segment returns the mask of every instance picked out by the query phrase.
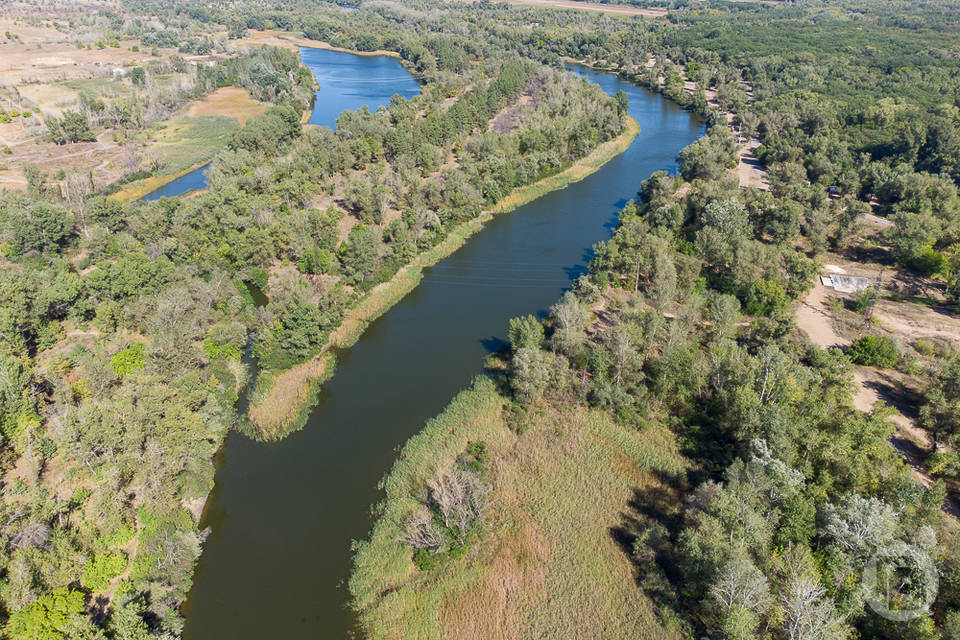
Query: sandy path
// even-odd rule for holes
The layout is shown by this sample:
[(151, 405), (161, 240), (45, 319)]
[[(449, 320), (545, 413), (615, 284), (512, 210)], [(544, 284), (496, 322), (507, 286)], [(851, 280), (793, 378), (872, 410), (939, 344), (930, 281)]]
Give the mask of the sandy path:
[[(825, 305), (829, 290), (817, 280), (815, 286), (797, 308), (795, 314), (797, 326), (813, 343), (822, 348), (849, 346), (850, 341), (837, 333), (833, 326), (832, 317)], [(890, 417), (897, 426), (897, 431), (891, 438), (890, 442), (909, 466), (914, 477), (925, 487), (929, 487), (934, 480), (923, 469), (924, 448), (929, 448), (929, 440), (926, 433), (902, 412), (898, 411)], [(859, 388), (853, 402), (854, 408), (866, 412), (870, 412), (878, 401), (883, 400), (892, 406), (887, 394), (882, 394), (882, 390), (893, 388), (893, 384), (880, 372), (868, 367), (856, 367), (855, 378)], [(943, 505), (943, 511), (955, 517), (960, 517), (960, 503), (952, 496), (948, 496)]]
[(761, 145), (759, 139), (754, 138), (745, 141), (740, 144), (738, 152), (738, 161), (737, 174), (739, 181), (740, 187), (752, 187), (763, 190), (769, 190), (769, 184), (766, 172), (757, 158), (755, 154), (755, 149)]
[(667, 14), (667, 10), (661, 9), (642, 8), (631, 6), (593, 3), (570, 0), (502, 0), (511, 5), (524, 5), (548, 8), (571, 9), (621, 15), (637, 15), (654, 18), (664, 18)]

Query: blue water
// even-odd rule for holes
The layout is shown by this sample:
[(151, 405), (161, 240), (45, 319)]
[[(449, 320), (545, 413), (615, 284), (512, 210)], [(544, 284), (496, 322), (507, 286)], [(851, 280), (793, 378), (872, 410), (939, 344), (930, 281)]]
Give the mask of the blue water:
[[(334, 128), (337, 117), (345, 110), (354, 110), (366, 105), (372, 113), (381, 106), (388, 105), (394, 93), (410, 99), (419, 93), (420, 87), (411, 74), (394, 58), (386, 56), (358, 56), (346, 53), (313, 48), (300, 47), (301, 62), (311, 70), (319, 86), (309, 124), (328, 126)], [(206, 173), (208, 164), (176, 179), (143, 197), (144, 201), (156, 200), (161, 197), (175, 197), (207, 186)]]
[[(212, 528), (201, 556), (187, 610), (185, 640), (307, 640), (351, 638), (355, 621), (348, 608), (345, 584), (351, 568), (351, 540), (365, 538), (371, 527), (371, 506), (383, 497), (377, 483), (395, 460), (398, 448), (477, 374), (489, 352), (503, 344), (509, 318), (528, 313), (542, 313), (586, 270), (592, 244), (610, 237), (618, 212), (654, 170), (676, 170), (676, 153), (703, 134), (703, 121), (659, 96), (607, 74), (573, 69), (610, 93), (627, 92), (631, 114), (643, 128), (630, 147), (589, 177), (492, 220), (453, 255), (425, 271), (421, 284), (369, 327), (358, 343), (342, 354), (304, 429), (279, 442), (264, 445), (233, 432), (217, 460), (216, 482), (202, 525)], [(371, 58), (358, 58), (350, 66), (362, 82)]]
[(206, 172), (211, 165), (208, 163), (166, 184), (154, 191), (149, 193), (141, 199), (144, 201), (149, 201), (158, 199), (162, 197), (172, 197), (179, 196), (194, 190), (203, 189), (207, 186)]
[(318, 83), (315, 104), (308, 124), (334, 127), (338, 116), (345, 110), (354, 110), (364, 105), (372, 112), (389, 103), (392, 96), (396, 94), (409, 99), (418, 94), (421, 88), (411, 74), (394, 58), (386, 56), (358, 56), (341, 52), (312, 48), (300, 47), (301, 62), (310, 69)]

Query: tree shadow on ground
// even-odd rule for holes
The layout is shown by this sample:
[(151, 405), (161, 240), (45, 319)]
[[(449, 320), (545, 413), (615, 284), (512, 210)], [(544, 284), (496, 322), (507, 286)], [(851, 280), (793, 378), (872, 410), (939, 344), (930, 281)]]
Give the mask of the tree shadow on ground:
[(684, 519), (684, 504), (682, 498), (688, 487), (686, 477), (650, 470), (652, 476), (650, 484), (633, 488), (631, 498), (622, 512), (620, 525), (610, 528), (609, 533), (634, 566), (636, 584), (657, 606), (668, 609), (674, 616), (681, 611), (680, 593), (682, 593), (683, 577), (674, 547), (674, 541), (681, 531)]

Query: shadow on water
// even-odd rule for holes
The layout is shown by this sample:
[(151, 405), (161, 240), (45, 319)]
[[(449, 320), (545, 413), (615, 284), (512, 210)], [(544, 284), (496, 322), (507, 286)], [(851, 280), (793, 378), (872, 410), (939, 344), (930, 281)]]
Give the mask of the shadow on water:
[[(203, 523), (213, 528), (199, 563), (184, 635), (187, 640), (306, 639), (349, 637), (355, 629), (345, 586), (351, 567), (351, 541), (367, 536), (371, 525), (371, 506), (381, 498), (378, 482), (391, 467), (399, 447), (478, 374), (487, 355), (505, 344), (508, 319), (530, 313), (543, 314), (583, 271), (593, 243), (608, 238), (618, 209), (638, 191), (641, 180), (657, 169), (675, 170), (676, 153), (703, 133), (703, 122), (664, 99), (609, 75), (586, 74), (611, 95), (621, 89), (628, 93), (631, 114), (643, 129), (630, 148), (589, 177), (495, 219), (454, 254), (426, 272), (420, 285), (370, 327), (360, 341), (346, 353), (337, 353), (338, 363), (305, 427), (282, 441), (263, 445), (231, 433), (218, 460), (215, 489)], [(363, 58), (335, 58), (353, 71), (335, 70), (340, 76), (367, 79)], [(378, 83), (358, 83), (352, 88), (359, 94)]]

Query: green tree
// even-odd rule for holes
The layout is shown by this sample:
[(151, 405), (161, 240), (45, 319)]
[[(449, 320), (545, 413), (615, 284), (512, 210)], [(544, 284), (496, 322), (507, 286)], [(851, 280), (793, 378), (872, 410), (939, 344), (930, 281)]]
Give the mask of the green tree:
[(143, 86), (146, 81), (146, 72), (144, 68), (140, 66), (136, 66), (131, 69), (129, 76), (131, 81), (133, 85), (138, 86)]
[(82, 592), (60, 587), (40, 596), (36, 601), (11, 615), (6, 631), (11, 640), (61, 640), (67, 638), (67, 629), (72, 619), (81, 615), (83, 611), (84, 597)]
[(511, 350), (515, 352), (523, 348), (540, 349), (544, 338), (544, 329), (542, 323), (533, 315), (520, 316), (522, 317), (512, 318), (509, 322), (509, 329), (508, 333)]

